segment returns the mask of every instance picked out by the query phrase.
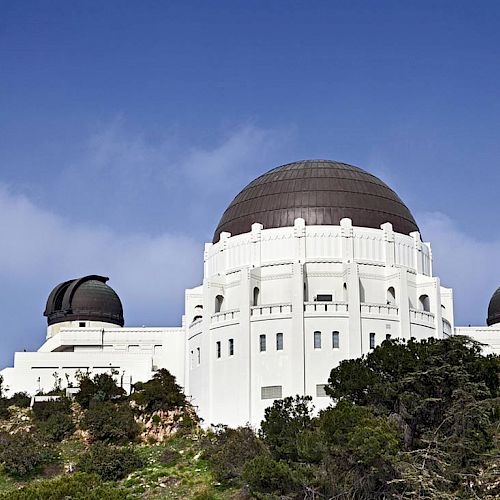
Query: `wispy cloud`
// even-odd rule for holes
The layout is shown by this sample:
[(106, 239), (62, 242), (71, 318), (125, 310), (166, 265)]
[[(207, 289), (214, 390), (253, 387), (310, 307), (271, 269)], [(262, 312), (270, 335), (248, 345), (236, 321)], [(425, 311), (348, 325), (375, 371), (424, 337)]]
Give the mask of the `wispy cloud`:
[(463, 232), (455, 221), (443, 213), (426, 213), (420, 215), (417, 219), (425, 237), (432, 245), (435, 274), (439, 276), (443, 285), (454, 288), (455, 310), (455, 321), (457, 325), (485, 325), (488, 303), (493, 293), (500, 284), (500, 240), (478, 240)]

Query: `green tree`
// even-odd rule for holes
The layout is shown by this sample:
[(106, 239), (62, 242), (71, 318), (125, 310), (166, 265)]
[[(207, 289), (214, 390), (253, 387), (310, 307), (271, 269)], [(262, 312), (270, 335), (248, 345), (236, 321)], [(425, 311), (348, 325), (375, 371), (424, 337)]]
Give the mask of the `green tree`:
[(88, 408), (93, 404), (98, 402), (116, 400), (124, 396), (126, 393), (124, 389), (117, 386), (112, 374), (104, 373), (97, 374), (92, 377), (88, 374), (79, 374), (78, 380), (79, 384), (79, 390), (75, 396), (75, 400), (84, 408)]

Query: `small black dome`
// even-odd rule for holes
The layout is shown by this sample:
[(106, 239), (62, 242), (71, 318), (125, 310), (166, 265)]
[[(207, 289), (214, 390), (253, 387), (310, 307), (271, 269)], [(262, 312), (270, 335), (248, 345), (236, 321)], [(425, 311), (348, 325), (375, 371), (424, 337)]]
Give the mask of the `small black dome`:
[(49, 326), (60, 322), (80, 320), (98, 321), (115, 324), (120, 326), (124, 326), (123, 309), (120, 299), (114, 290), (106, 284), (109, 278), (96, 275), (91, 275), (64, 282), (56, 286), (49, 296), (44, 314), (47, 318)]
[(261, 223), (266, 228), (293, 226), (295, 218), (302, 217), (308, 225), (339, 225), (342, 218), (350, 218), (355, 226), (378, 228), (386, 222), (392, 223), (395, 232), (406, 234), (419, 230), (411, 213), (395, 192), (382, 181), (373, 175), (357, 167), (343, 163), (327, 160), (305, 160), (277, 167), (262, 175), (246, 186), (234, 199), (224, 213), (214, 234), (213, 243), (217, 242), (222, 231), (236, 235), (249, 232), (253, 223)]
[(500, 323), (500, 288), (498, 288), (493, 295), (491, 299), (489, 304), (488, 311), (487, 325), (490, 326), (495, 324)]

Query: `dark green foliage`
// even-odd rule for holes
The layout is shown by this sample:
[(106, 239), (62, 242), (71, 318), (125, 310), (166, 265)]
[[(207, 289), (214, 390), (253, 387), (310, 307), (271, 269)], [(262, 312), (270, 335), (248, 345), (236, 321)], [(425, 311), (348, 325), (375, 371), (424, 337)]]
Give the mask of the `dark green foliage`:
[(89, 374), (80, 375), (79, 380), (79, 391), (75, 396), (75, 400), (84, 408), (89, 408), (92, 404), (105, 401), (109, 401), (118, 399), (122, 397), (126, 394), (122, 388), (118, 387), (112, 375), (107, 373), (100, 374), (96, 374), (92, 379)]
[(208, 435), (202, 443), (202, 447), (204, 451), (204, 456), (210, 463), (218, 481), (231, 481), (241, 477), (245, 463), (264, 451), (264, 447), (261, 441), (257, 437), (252, 429), (248, 427), (241, 427), (234, 429), (229, 428), (225, 426), (218, 426), (213, 434)]
[(161, 453), (159, 461), (163, 464), (168, 465), (173, 465), (178, 459), (180, 455), (176, 450), (171, 449), (167, 448)]
[(128, 403), (113, 403), (109, 401), (96, 403), (86, 411), (80, 423), (81, 428), (88, 431), (94, 441), (102, 441), (120, 444), (132, 441), (138, 436), (140, 429), (134, 418), (133, 413)]
[(16, 407), (22, 408), (26, 408), (30, 406), (31, 401), (31, 397), (25, 392), (18, 392), (14, 394), (9, 398), (9, 405), (18, 406)]
[(61, 398), (53, 401), (48, 401), (38, 402), (34, 403), (32, 409), (34, 417), (37, 422), (41, 422), (46, 421), (50, 417), (56, 414), (63, 415), (71, 415), (71, 401), (66, 398)]
[(261, 435), (265, 442), (269, 447), (274, 458), (286, 460), (297, 461), (299, 456), (298, 445), (297, 439), (300, 433), (312, 427), (312, 418), (311, 397), (288, 397), (282, 400), (275, 401), (274, 404), (265, 410), (265, 418), (261, 424)]
[(64, 413), (54, 413), (45, 420), (39, 423), (38, 426), (42, 434), (52, 441), (59, 442), (71, 436), (75, 432), (76, 428), (72, 416)]
[(287, 462), (274, 460), (269, 454), (260, 454), (245, 464), (243, 474), (243, 478), (246, 482), (253, 493), (262, 493), (275, 496), (288, 494), (294, 492), (298, 494), (301, 488), (298, 480), (297, 473)]
[(78, 473), (72, 475), (60, 477), (56, 479), (46, 480), (32, 483), (23, 487), (18, 490), (3, 494), (0, 494), (0, 500), (64, 500), (68, 499), (75, 500), (125, 500), (127, 497), (126, 493), (111, 485), (105, 484), (100, 477), (94, 474)]
[(104, 481), (118, 480), (123, 478), (133, 471), (143, 466), (143, 462), (133, 449), (129, 448), (120, 448), (102, 443), (96, 443), (83, 455), (79, 463), (79, 469), (84, 472), (95, 474), (99, 475)]
[(51, 463), (57, 460), (57, 455), (52, 447), (40, 436), (33, 433), (24, 432), (20, 432), (15, 434), (0, 433), (0, 461), (3, 465), (6, 472), (12, 476), (17, 477), (23, 477), (32, 475), (36, 473), (46, 464)]
[(186, 403), (185, 397), (180, 386), (176, 384), (175, 378), (167, 369), (161, 369), (155, 373), (152, 379), (145, 383), (139, 382), (134, 385), (135, 392), (131, 395), (131, 399), (137, 402), (146, 412), (151, 413), (159, 410), (163, 410), (167, 411), (184, 407)]

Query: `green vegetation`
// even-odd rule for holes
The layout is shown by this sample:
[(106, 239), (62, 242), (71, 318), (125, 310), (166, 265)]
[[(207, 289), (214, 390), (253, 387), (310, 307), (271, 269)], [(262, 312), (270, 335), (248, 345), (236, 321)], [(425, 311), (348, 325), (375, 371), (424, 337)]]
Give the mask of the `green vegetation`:
[[(137, 392), (128, 399), (110, 376), (86, 377), (77, 403), (64, 400), (36, 404), (33, 410), (14, 408), (10, 401), (0, 397), (0, 408), (6, 408), (0, 440), (0, 499), (151, 499), (232, 500), (249, 498), (268, 499), (409, 500), (500, 499), (500, 358), (493, 356), (481, 356), (479, 345), (467, 339), (455, 337), (450, 339), (413, 342), (386, 341), (364, 358), (345, 361), (331, 371), (327, 392), (332, 398), (332, 406), (316, 414), (308, 397), (284, 398), (268, 408), (258, 434), (250, 427), (230, 428), (219, 426), (209, 431), (201, 431), (196, 424), (196, 417), (172, 376), (162, 369), (150, 382), (137, 385)], [(21, 429), (12, 428), (12, 422), (23, 422)], [(26, 399), (16, 396), (20, 407)], [(166, 440), (155, 442), (166, 433)]]

